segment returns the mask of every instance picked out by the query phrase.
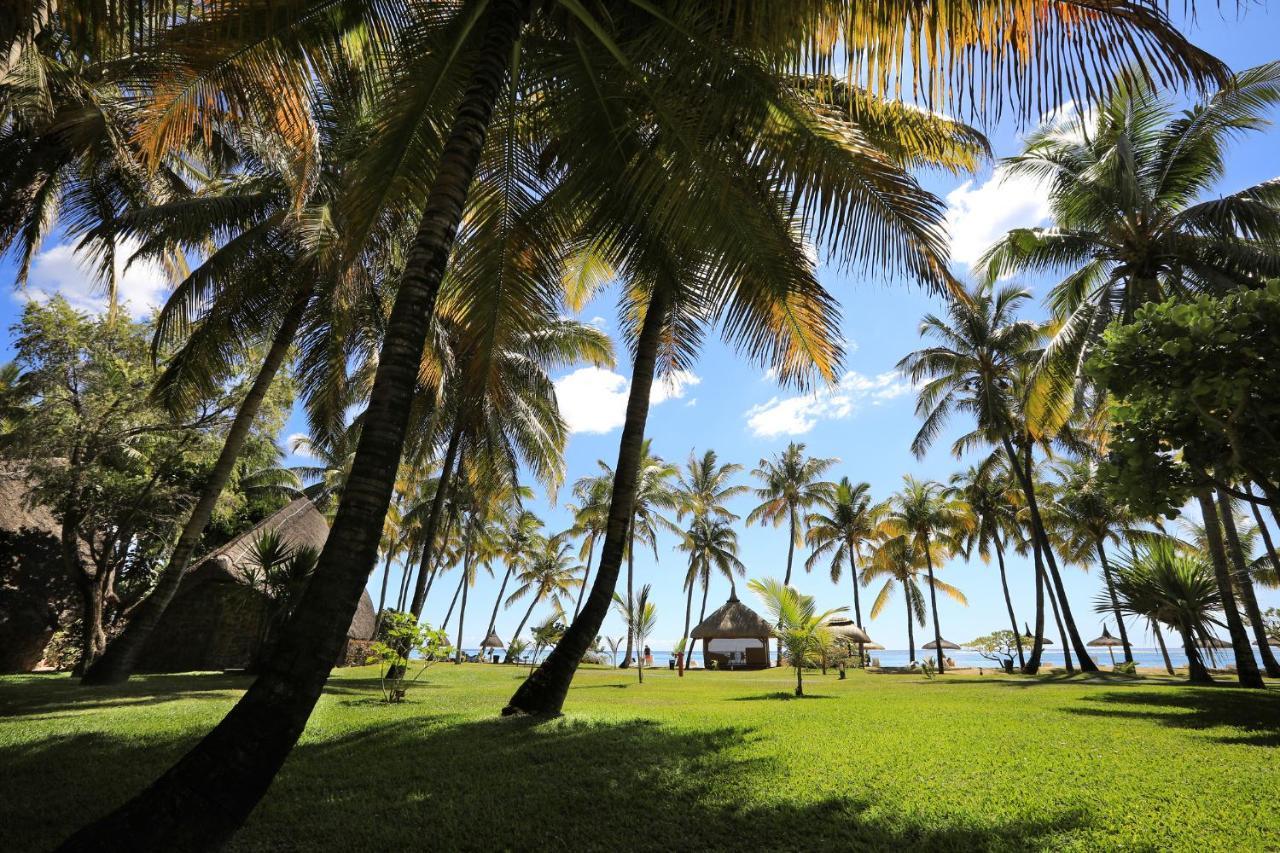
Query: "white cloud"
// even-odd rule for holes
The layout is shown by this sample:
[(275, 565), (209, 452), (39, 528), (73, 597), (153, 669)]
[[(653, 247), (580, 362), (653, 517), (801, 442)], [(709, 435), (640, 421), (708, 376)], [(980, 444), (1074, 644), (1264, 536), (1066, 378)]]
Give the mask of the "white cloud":
[(907, 393), (912, 387), (895, 372), (885, 372), (871, 378), (850, 370), (835, 386), (819, 389), (809, 394), (786, 397), (774, 397), (767, 402), (752, 407), (745, 412), (748, 430), (757, 437), (772, 438), (782, 435), (801, 435), (810, 431), (819, 421), (850, 418), (862, 405), (877, 405)]
[(948, 207), (946, 223), (951, 240), (951, 257), (955, 262), (970, 266), (998, 239), (1011, 229), (1045, 224), (1050, 218), (1047, 187), (1035, 179), (1009, 175), (1005, 168), (997, 167), (987, 181), (977, 185), (970, 179), (946, 195)]
[(284, 445), (289, 455), (299, 459), (314, 461), (320, 461), (317, 457), (306, 451), (305, 446), (299, 447), (299, 443), (304, 443), (309, 441), (309, 437), (306, 433), (298, 432), (289, 435), (284, 441)]
[[(60, 243), (37, 254), (33, 260), (26, 296), (41, 301), (55, 295), (62, 295), (76, 310), (97, 313), (105, 311), (107, 303), (105, 286), (100, 284), (92, 264), (69, 243)], [(148, 261), (140, 261), (126, 267), (128, 259), (138, 246), (132, 241), (123, 241), (118, 247), (115, 264), (120, 302), (127, 305), (130, 313), (136, 317), (145, 317), (163, 302), (170, 288), (168, 279), (161, 265)]]
[(604, 328), (607, 322), (605, 317), (601, 316), (594, 316), (588, 321), (590, 325), (599, 328)]
[[(603, 434), (621, 426), (625, 419), (626, 404), (630, 389), (627, 378), (615, 372), (597, 367), (582, 367), (554, 381), (560, 410), (572, 433), (586, 433)], [(658, 405), (669, 400), (685, 398), (686, 390), (701, 383), (701, 378), (689, 371), (678, 371), (655, 382), (650, 393), (650, 405)]]
[(697, 405), (698, 399), (695, 397), (690, 399), (685, 403), (686, 407), (693, 407)]

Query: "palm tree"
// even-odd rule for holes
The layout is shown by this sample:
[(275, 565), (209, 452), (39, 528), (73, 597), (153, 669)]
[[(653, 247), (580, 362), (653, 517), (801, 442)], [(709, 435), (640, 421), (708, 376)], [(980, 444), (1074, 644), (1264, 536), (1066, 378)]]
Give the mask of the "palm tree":
[(858, 563), (863, 559), (862, 546), (873, 538), (886, 509), (884, 504), (871, 505), (870, 484), (862, 482), (855, 485), (845, 476), (833, 488), (819, 496), (817, 503), (819, 510), (806, 516), (806, 543), (814, 549), (806, 562), (806, 572), (821, 559), (830, 556), (830, 574), (833, 584), (840, 581), (843, 567), (847, 562), (852, 585), (855, 620), (859, 627), (863, 627), (859, 595)]
[(578, 615), (586, 588), (589, 582), (597, 539), (604, 534), (607, 524), (611, 486), (611, 479), (603, 474), (593, 476), (585, 476), (574, 482), (573, 493), (578, 502), (569, 504), (565, 507), (573, 514), (573, 534), (584, 536), (579, 556), (587, 561), (582, 586), (575, 602), (574, 617)]
[[(1108, 495), (1098, 478), (1096, 464), (1091, 461), (1076, 461), (1059, 464), (1060, 482), (1050, 490), (1050, 502), (1045, 508), (1045, 517), (1051, 531), (1051, 536), (1065, 562), (1083, 566), (1089, 565), (1095, 555), (1102, 570), (1106, 589), (1110, 595), (1113, 589), (1112, 577), (1106, 550), (1107, 542), (1118, 544), (1143, 534), (1133, 525), (1126, 508), (1117, 503)], [(1117, 600), (1113, 609), (1127, 662), (1133, 662), (1132, 650)]]
[[(689, 529), (682, 534), (682, 540), (677, 547), (689, 555), (689, 567), (684, 580), (686, 595), (686, 610), (683, 637), (688, 638), (691, 625), (691, 607), (694, 588), (700, 584), (703, 592), (701, 618), (705, 618), (706, 596), (713, 568), (727, 578), (731, 585), (730, 600), (737, 600), (734, 575), (745, 576), (745, 567), (738, 557), (737, 535), (728, 521), (713, 517), (694, 518)], [(685, 654), (686, 668), (692, 654), (692, 643), (688, 643)]]
[(486, 636), (495, 629), (497, 615), (508, 583), (511, 577), (520, 575), (530, 558), (532, 546), (538, 542), (539, 532), (544, 524), (533, 512), (521, 509), (506, 522), (504, 531), (500, 540), (502, 558), (505, 565), (505, 571), (486, 632)]
[(944, 657), (937, 606), (934, 561), (935, 557), (947, 558), (958, 549), (958, 544), (972, 527), (973, 522), (965, 504), (951, 496), (946, 488), (934, 481), (919, 481), (907, 474), (904, 478), (904, 488), (889, 499), (889, 514), (885, 520), (886, 531), (912, 538), (913, 548), (923, 554), (930, 592), (930, 607), (933, 619), (938, 673), (942, 675), (945, 671)]
[(1275, 179), (1221, 197), (1202, 201), (1222, 175), (1228, 144), (1241, 132), (1263, 130), (1265, 113), (1280, 102), (1280, 63), (1274, 62), (1241, 72), (1230, 83), (1185, 112), (1137, 76), (1121, 80), (1095, 110), (1068, 113), (1028, 136), (1022, 153), (1004, 161), (1003, 168), (1012, 176), (1030, 176), (1047, 182), (1053, 227), (1013, 229), (988, 250), (978, 266), (990, 280), (1026, 272), (1069, 271), (1050, 293), (1046, 302), (1061, 326), (1046, 351), (1046, 360), (1061, 378), (1077, 379), (1087, 356), (1111, 320), (1130, 321), (1138, 306), (1177, 295), (1247, 286), (1280, 274), (1280, 260), (1273, 248), (1280, 235), (1280, 200)]
[(731, 478), (743, 469), (741, 465), (734, 463), (720, 463), (715, 450), (707, 449), (700, 458), (691, 452), (684, 469), (676, 473), (678, 498), (677, 517), (681, 522), (687, 514), (695, 520), (712, 519), (723, 521), (736, 521), (739, 517), (727, 508), (726, 503), (749, 490), (746, 486), (730, 483)]
[(538, 603), (545, 600), (549, 602), (557, 619), (564, 613), (563, 600), (582, 582), (575, 576), (584, 568), (574, 563), (568, 530), (549, 537), (536, 536), (531, 543), (531, 554), (526, 565), (517, 577), (519, 585), (506, 600), (506, 608), (525, 597), (530, 596), (530, 603), (512, 636), (519, 636)]
[[(1097, 671), (1075, 624), (1065, 590), (1039, 508), (1034, 481), (1033, 446), (1046, 442), (1065, 420), (1062, 401), (1031, 380), (1029, 373), (1043, 331), (1038, 325), (1016, 319), (1016, 308), (1030, 296), (1026, 290), (980, 284), (948, 305), (947, 320), (929, 313), (921, 323), (921, 334), (938, 339), (939, 344), (911, 353), (897, 365), (920, 388), (916, 410), (924, 421), (913, 443), (913, 452), (922, 457), (955, 410), (973, 415), (977, 429), (955, 441), (952, 448), (956, 456), (981, 443), (1002, 447), (1023, 494), (1038, 576), (1046, 566), (1052, 582), (1051, 596), (1061, 612), (1069, 641), (1084, 671)], [(1038, 669), (1040, 648), (1038, 632), (1027, 670)], [(1037, 611), (1037, 625), (1043, 619)]]
[[(656, 606), (649, 598), (651, 591), (651, 585), (645, 584), (635, 599), (624, 599), (615, 593), (614, 607), (623, 620), (629, 634), (634, 637), (639, 648), (644, 648), (647, 639), (656, 628)], [(645, 657), (642, 653), (637, 658), (638, 662), (637, 669), (638, 682), (643, 684), (643, 673)]]
[(1255, 642), (1267, 676), (1273, 678), (1280, 678), (1280, 666), (1271, 650), (1266, 631), (1265, 621), (1256, 596), (1251, 569), (1251, 556), (1245, 549), (1246, 536), (1242, 535), (1236, 520), (1236, 512), (1233, 500), (1223, 488), (1217, 488), (1217, 503), (1227, 552), (1234, 570), (1235, 589), (1240, 597), (1244, 610), (1254, 634)]
[(796, 673), (795, 697), (804, 697), (803, 682), (803, 667), (816, 661), (831, 644), (830, 632), (824, 625), (833, 616), (847, 611), (847, 607), (837, 607), (818, 614), (813, 596), (801, 594), (791, 587), (770, 578), (749, 580), (748, 587), (760, 597), (770, 615), (779, 647), (784, 649)]
[[(845, 254), (919, 274), (942, 269), (942, 253), (933, 252), (940, 209), (895, 174), (897, 163), (941, 161), (909, 140), (921, 138), (916, 111), (898, 110), (914, 128), (897, 150), (874, 142), (890, 134), (854, 135), (853, 182), (819, 175), (814, 162), (842, 137), (828, 129), (840, 111), (812, 123), (779, 120), (792, 77), (777, 74), (737, 75), (744, 83), (778, 81), (761, 99), (751, 87), (726, 86), (723, 78), (747, 65), (753, 71), (826, 69), (837, 44), (847, 49), (849, 76), (883, 81), (921, 39), (938, 47), (910, 72), (940, 104), (999, 104), (1007, 75), (1033, 80), (1044, 105), (1022, 97), (1017, 105), (1026, 114), (1139, 59), (1170, 79), (1204, 79), (1222, 66), (1189, 45), (1157, 10), (1138, 16), (1103, 8), (1082, 19), (1074, 7), (1008, 0), (974, 14), (934, 15), (842, 4), (822, 8), (778, 3), (749, 15), (692, 5), (654, 12), (546, 4), (535, 17), (521, 0), (497, 0), (481, 10), (467, 3), (420, 18), (414, 10), (357, 4), (362, 14), (343, 15), (372, 55), (400, 58), (413, 68), (386, 77), (398, 90), (385, 100), (410, 115), (371, 137), (377, 149), (394, 154), (392, 171), (420, 178), (397, 181), (421, 200), (408, 224), (415, 232), (386, 328), (354, 474), (310, 588), (281, 640), (280, 657), (311, 663), (268, 672), (249, 689), (225, 721), (158, 784), (71, 839), (74, 846), (116, 827), (122, 837), (225, 839), (241, 824), (285, 759), (315, 702), (374, 561), (380, 529), (405, 436), (421, 351), (492, 119), (510, 103), (538, 110), (556, 139), (559, 161), (576, 167), (563, 197), (569, 209), (647, 219), (610, 245), (658, 260), (666, 236), (709, 247), (697, 264), (705, 282), (720, 283), (740, 259), (724, 247), (770, 244), (742, 239), (747, 222), (742, 168), (716, 168), (724, 149), (745, 146), (770, 185), (801, 187), (803, 204), (778, 207), (825, 225)], [(318, 0), (293, 15), (237, 18), (234, 4), (218, 8), (234, 25), (213, 29), (197, 14), (165, 46), (183, 59), (162, 64), (176, 76), (151, 103), (147, 150), (161, 154), (172, 147), (176, 133), (222, 108), (230, 115), (274, 117), (304, 143), (309, 125), (284, 93), (304, 90), (334, 44), (332, 19)], [(512, 699), (511, 708), (545, 714), (559, 711), (576, 665), (601, 625), (620, 566), (656, 357), (671, 307), (682, 303), (654, 289), (644, 308), (620, 453), (609, 525), (594, 592), (554, 653)], [(192, 817), (182, 806), (232, 778), (244, 781), (236, 806)], [(763, 157), (781, 125), (799, 129), (807, 156)], [(769, 326), (725, 299), (727, 324), (752, 334)], [(708, 123), (707, 92), (732, 92), (721, 123)], [(646, 161), (616, 155), (636, 138), (660, 141)], [(628, 186), (616, 173), (619, 161), (638, 173), (659, 165), (668, 171), (657, 181), (654, 168)], [(895, 109), (889, 102), (868, 98), (869, 127)], [(1028, 21), (1014, 50), (1002, 21)], [(796, 279), (750, 273), (757, 289)], [(1070, 66), (1077, 50), (1099, 58), (1095, 64)], [(700, 177), (714, 192), (690, 193), (693, 174)], [(25, 23), (12, 31), (14, 45), (33, 31)], [(527, 158), (532, 185), (544, 160)], [(382, 215), (378, 198), (369, 200), (371, 222)], [(94, 3), (92, 21), (114, 20)], [(540, 38), (519, 41), (526, 25)], [(703, 202), (719, 195), (722, 211)]]
[[(913, 622), (923, 628), (926, 623), (926, 609), (923, 595), (918, 582), (918, 576), (926, 568), (923, 552), (916, 549), (910, 537), (888, 534), (881, 530), (872, 549), (870, 562), (864, 567), (862, 580), (864, 587), (883, 577), (884, 583), (873, 601), (870, 618), (875, 620), (882, 613), (899, 585), (903, 588), (904, 601), (907, 617), (908, 650), (910, 660), (916, 660), (916, 652)], [(946, 593), (950, 587), (939, 581), (939, 587)]]
[(1004, 554), (1010, 530), (1016, 526), (1015, 509), (1009, 498), (1012, 487), (1006, 471), (1000, 469), (998, 457), (992, 455), (980, 466), (970, 466), (966, 471), (953, 474), (949, 485), (969, 509), (972, 517), (968, 530), (962, 541), (962, 549), (967, 559), (975, 550), (984, 562), (989, 564), (991, 551), (995, 550), (1003, 594), (1021, 670), (1026, 668), (1022, 634), (1017, 627), (1017, 621), (1008, 586)]
[(801, 544), (805, 525), (805, 511), (819, 503), (832, 488), (832, 484), (820, 479), (838, 459), (805, 456), (803, 443), (790, 442), (785, 450), (770, 459), (762, 458), (752, 474), (763, 483), (753, 491), (761, 502), (747, 517), (747, 524), (767, 523), (777, 528), (786, 523), (789, 535), (786, 570), (782, 584), (790, 586), (795, 546)]
[[(1174, 627), (1182, 637), (1192, 683), (1210, 683), (1212, 679), (1204, 665), (1200, 652), (1213, 638), (1212, 626), (1223, 626), (1213, 613), (1221, 610), (1222, 601), (1213, 569), (1204, 555), (1181, 552), (1169, 541), (1155, 542), (1131, 559), (1118, 559), (1114, 573), (1115, 595), (1123, 611)], [(1110, 604), (1109, 597), (1099, 599), (1099, 609), (1107, 609)]]

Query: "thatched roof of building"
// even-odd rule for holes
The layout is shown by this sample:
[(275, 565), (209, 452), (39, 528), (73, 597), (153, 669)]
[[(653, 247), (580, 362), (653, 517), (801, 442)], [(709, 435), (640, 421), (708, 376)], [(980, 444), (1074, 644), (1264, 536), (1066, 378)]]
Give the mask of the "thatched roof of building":
[[(214, 577), (218, 575), (238, 583), (246, 582), (245, 569), (250, 563), (250, 552), (258, 536), (265, 531), (276, 530), (292, 548), (308, 546), (318, 550), (323, 548), (329, 532), (328, 520), (307, 497), (300, 497), (218, 548), (204, 555), (188, 569), (188, 576)], [(370, 595), (365, 590), (362, 594), (347, 635), (354, 639), (371, 639), (374, 632), (376, 616)]]
[(771, 625), (761, 616), (743, 604), (735, 597), (731, 597), (726, 603), (711, 614), (691, 631), (691, 638), (696, 639), (716, 639), (761, 638), (772, 636), (773, 630)]
[(869, 635), (849, 618), (836, 616), (829, 619), (825, 626), (832, 636), (836, 639), (851, 643), (864, 645), (871, 642)]
[(22, 466), (14, 463), (0, 463), (0, 529), (16, 532), (26, 529), (44, 532), (56, 538), (60, 537), (60, 526), (49, 509), (42, 505), (31, 505), (27, 499), (32, 486), (29, 478)]

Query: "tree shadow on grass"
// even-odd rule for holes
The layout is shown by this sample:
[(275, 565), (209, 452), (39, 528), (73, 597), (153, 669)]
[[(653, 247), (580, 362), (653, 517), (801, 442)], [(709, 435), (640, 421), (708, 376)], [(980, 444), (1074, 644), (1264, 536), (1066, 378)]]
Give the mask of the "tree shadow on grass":
[(76, 681), (54, 676), (24, 685), (22, 690), (0, 691), (0, 718), (15, 717), (33, 717), (50, 712), (69, 712), (137, 705), (155, 705), (221, 693), (238, 693), (248, 688), (256, 676), (243, 674), (200, 673), (202, 674), (140, 675), (121, 685), (92, 687), (82, 687)]
[[(815, 798), (801, 804), (762, 802), (762, 797), (795, 789), (769, 758), (753, 753), (754, 729), (734, 726), (690, 731), (646, 721), (590, 722), (565, 719), (543, 722), (515, 718), (465, 722), (455, 718), (426, 716), (392, 721), (297, 746), (269, 794), (231, 845), (238, 850), (327, 849), (385, 850), (418, 847), (452, 850), (551, 849), (900, 849), (991, 850), (1053, 847), (1089, 822), (1080, 810), (1046, 813), (1031, 821), (995, 822), (976, 814), (959, 820), (942, 812), (910, 815), (870, 789), (850, 767), (845, 796)], [(0, 805), (0, 846), (7, 850), (49, 848), (78, 826), (116, 806), (167, 767), (195, 737), (135, 742), (99, 734), (83, 733), (0, 750), (0, 759), (16, 794)], [(58, 794), (55, 808), (47, 801), (51, 781)]]
[(1047, 687), (1060, 685), (1071, 686), (1149, 686), (1170, 685), (1169, 681), (1149, 681), (1144, 678), (1112, 673), (1092, 673), (1088, 674), (1056, 672), (1048, 675), (994, 674), (990, 676), (960, 676), (944, 675), (934, 679), (937, 683), (955, 685), (972, 685), (976, 684), (1014, 688), (1022, 688)]
[(1208, 730), (1223, 728), (1243, 730), (1245, 734), (1224, 734), (1215, 738), (1216, 742), (1264, 747), (1280, 747), (1280, 692), (1185, 687), (1176, 691), (1144, 692), (1113, 692), (1084, 697), (1084, 702), (1095, 703), (1108, 707), (1074, 707), (1066, 709), (1071, 713), (1083, 716), (1156, 720), (1166, 726), (1191, 730)]
[(747, 696), (731, 697), (726, 701), (761, 701), (792, 700), (827, 699), (835, 698), (834, 696), (823, 694), (807, 694), (798, 697), (791, 691), (777, 691), (764, 694), (759, 694)]

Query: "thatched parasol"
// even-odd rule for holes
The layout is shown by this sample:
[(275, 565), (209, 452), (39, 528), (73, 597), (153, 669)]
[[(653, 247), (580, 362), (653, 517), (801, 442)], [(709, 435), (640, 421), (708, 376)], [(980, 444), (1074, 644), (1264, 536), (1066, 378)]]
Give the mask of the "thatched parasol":
[(481, 648), (487, 648), (498, 649), (505, 648), (505, 644), (496, 633), (496, 631), (490, 631), (480, 645)]
[[(941, 644), (941, 648), (949, 650), (958, 650), (962, 648), (961, 646), (945, 639), (942, 639)], [(924, 644), (922, 648), (928, 650), (935, 650), (939, 647), (937, 641), (930, 641)]]
[[(1024, 622), (1024, 634), (1022, 638), (1025, 642), (1034, 642), (1034, 636), (1030, 630), (1028, 625)], [(1055, 643), (1051, 639), (1041, 636), (1041, 645), (1052, 645)]]
[(1106, 623), (1104, 623), (1103, 635), (1085, 644), (1090, 647), (1107, 647), (1110, 655), (1112, 665), (1115, 666), (1113, 647), (1123, 645), (1123, 642), (1109, 633)]
[(852, 644), (864, 646), (872, 641), (867, 633), (850, 619), (843, 617), (832, 617), (827, 621), (825, 626), (834, 638)]

